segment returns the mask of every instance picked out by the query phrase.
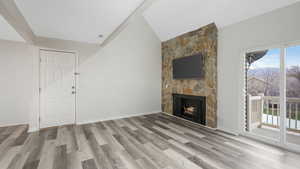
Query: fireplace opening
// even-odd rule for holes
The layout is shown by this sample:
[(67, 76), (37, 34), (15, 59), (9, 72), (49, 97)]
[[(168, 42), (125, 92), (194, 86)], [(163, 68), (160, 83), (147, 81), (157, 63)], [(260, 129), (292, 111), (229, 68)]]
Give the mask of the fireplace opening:
[(197, 107), (195, 106), (184, 106), (184, 115), (191, 116), (193, 116), (197, 109)]
[(176, 116), (195, 122), (201, 124), (206, 125), (206, 101), (205, 97), (201, 96), (182, 95), (180, 94), (173, 94), (173, 114)]

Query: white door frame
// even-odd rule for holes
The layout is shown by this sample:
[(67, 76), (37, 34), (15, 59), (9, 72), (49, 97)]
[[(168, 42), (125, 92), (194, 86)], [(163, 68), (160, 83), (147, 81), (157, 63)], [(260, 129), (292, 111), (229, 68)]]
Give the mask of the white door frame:
[(75, 105), (74, 105), (75, 110), (74, 114), (75, 120), (73, 124), (77, 124), (77, 116), (78, 104), (77, 99), (78, 101), (78, 94), (77, 96), (78, 90), (78, 74), (79, 76), (78, 70), (78, 66), (79, 60), (78, 56), (77, 51), (67, 50), (60, 50), (49, 48), (45, 48), (39, 47), (41, 48), (38, 48), (38, 69), (38, 88), (38, 99), (39, 97), (38, 104), (38, 130), (42, 129), (41, 128), (41, 107), (41, 51), (58, 52), (67, 53), (71, 53), (75, 55), (75, 68), (74, 77), (75, 85), (74, 83), (75, 89)]
[[(242, 71), (241, 69), (242, 74), (240, 77), (241, 91), (240, 97), (243, 97), (240, 99), (242, 102), (240, 106), (239, 104), (238, 110), (240, 110), (241, 114), (239, 114), (239, 120), (240, 135), (246, 136), (263, 142), (295, 152), (300, 152), (300, 146), (295, 144), (287, 143), (286, 138), (286, 82), (286, 67), (285, 62), (286, 48), (293, 46), (300, 46), (300, 41), (293, 41), (295, 42), (278, 43), (280, 44), (271, 45), (249, 49), (244, 50), (242, 53), (242, 61), (241, 59)], [(263, 136), (252, 133), (246, 131), (244, 126), (246, 125), (245, 117), (246, 111), (246, 103), (245, 105), (246, 92), (245, 84), (246, 78), (245, 73), (246, 64), (245, 66), (246, 58), (246, 53), (262, 50), (266, 50), (267, 49), (280, 49), (280, 119), (281, 117), (280, 124), (280, 140), (276, 140)]]

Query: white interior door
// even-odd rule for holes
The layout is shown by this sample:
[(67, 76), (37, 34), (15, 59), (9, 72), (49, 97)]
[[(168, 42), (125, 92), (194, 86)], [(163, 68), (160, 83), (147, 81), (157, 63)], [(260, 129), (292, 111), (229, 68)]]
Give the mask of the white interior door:
[(44, 128), (75, 123), (75, 111), (76, 89), (75, 75), (76, 57), (74, 53), (52, 51), (44, 50), (40, 50), (40, 56), (41, 60), (40, 65), (40, 128)]

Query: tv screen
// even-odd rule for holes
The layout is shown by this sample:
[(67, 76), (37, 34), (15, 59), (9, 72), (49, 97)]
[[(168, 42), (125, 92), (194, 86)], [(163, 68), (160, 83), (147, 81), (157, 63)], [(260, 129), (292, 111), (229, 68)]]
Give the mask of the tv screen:
[(191, 56), (175, 59), (173, 61), (173, 78), (176, 79), (184, 79), (193, 78), (195, 79), (204, 77), (203, 76), (203, 59), (202, 54), (198, 54), (196, 55)]

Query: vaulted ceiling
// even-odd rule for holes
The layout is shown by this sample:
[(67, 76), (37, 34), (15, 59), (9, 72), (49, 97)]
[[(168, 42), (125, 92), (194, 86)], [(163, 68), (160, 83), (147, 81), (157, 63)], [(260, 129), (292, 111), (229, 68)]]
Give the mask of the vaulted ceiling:
[(230, 25), (255, 16), (260, 15), (285, 6), (289, 5), (300, 0), (158, 0), (149, 8), (145, 11), (144, 16), (148, 22), (158, 35), (162, 41), (170, 39), (182, 34), (196, 29), (213, 22), (220, 28)]
[(25, 41), (17, 32), (5, 19), (1, 14), (0, 17), (0, 38), (6, 40), (17, 41), (24, 42)]
[[(32, 41), (37, 37), (45, 37), (59, 39), (101, 44), (105, 44), (111, 39), (112, 35), (116, 36), (119, 31), (123, 29), (126, 25), (128, 17), (135, 16), (134, 13), (139, 15), (143, 12), (145, 18), (162, 41), (170, 39), (213, 22), (220, 28), (239, 22), (252, 17), (266, 13), (271, 11), (300, 1), (300, 0), (90, 0), (86, 1), (80, 0), (0, 0), (0, 11), (5, 12), (5, 19), (10, 18), (9, 22), (0, 17), (0, 39), (22, 40), (19, 34), (27, 41)], [(16, 29), (18, 33), (8, 24), (9, 23)], [(103, 34), (103, 38), (98, 36)], [(24, 28), (24, 30), (19, 29)]]
[[(53, 38), (93, 43), (101, 43), (144, 1), (142, 0), (90, 0), (86, 1), (82, 0), (15, 0), (17, 6), (30, 26), (36, 36), (39, 36)], [(103, 37), (99, 39), (98, 35), (103, 35)]]

